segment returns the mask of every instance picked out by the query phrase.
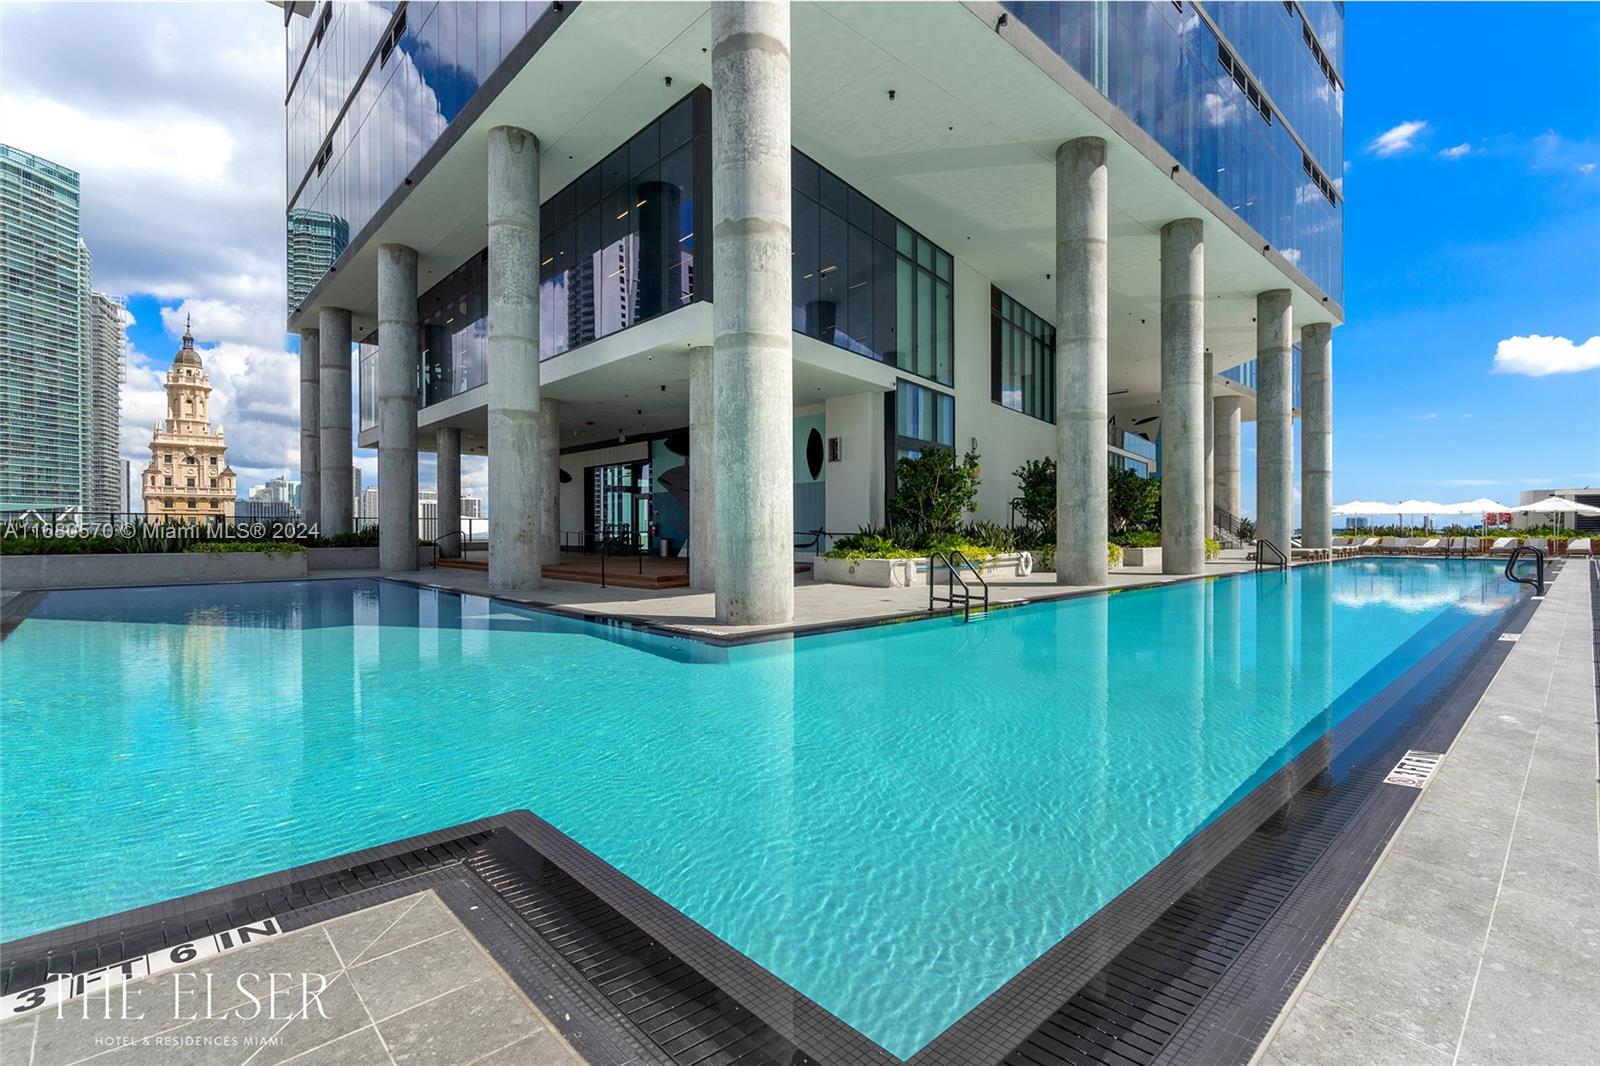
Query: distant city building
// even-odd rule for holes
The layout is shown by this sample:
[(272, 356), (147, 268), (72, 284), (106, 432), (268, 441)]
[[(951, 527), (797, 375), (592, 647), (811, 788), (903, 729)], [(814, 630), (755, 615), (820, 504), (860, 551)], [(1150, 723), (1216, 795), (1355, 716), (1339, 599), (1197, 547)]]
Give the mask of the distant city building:
[(209, 421), (208, 402), (211, 388), (188, 327), (166, 377), (167, 417), (155, 427), (151, 447), (152, 459), (143, 476), (143, 497), (150, 521), (194, 522), (208, 520), (230, 520), (235, 517), (236, 475), (226, 462), (224, 435), (220, 426), (213, 430)]
[(79, 175), (74, 171), (10, 146), (0, 145), (0, 364), (0, 511), (31, 508), (109, 510), (116, 506), (116, 459), (123, 344), (121, 318), (111, 318), (115, 304), (91, 290), (91, 255), (80, 237)]
[(355, 513), (357, 528), (364, 528), (376, 524), (379, 516), (378, 489), (376, 485), (360, 491), (357, 497)]
[(85, 376), (86, 416), (84, 420), (87, 492), (86, 507), (94, 511), (125, 510), (127, 483), (119, 453), (121, 392), (125, 379), (127, 341), (123, 306), (102, 293), (92, 292), (90, 307), (90, 356)]
[(336, 260), (349, 242), (349, 227), (344, 219), (319, 211), (301, 208), (288, 210), (287, 226), (288, 304), (291, 311), (299, 307), (310, 290)]
[(120, 484), (119, 489), (119, 497), (117, 511), (125, 513), (130, 512), (132, 502), (138, 499), (138, 495), (133, 489), (133, 474), (131, 462), (126, 459), (119, 459), (118, 463)]
[(286, 477), (279, 475), (258, 486), (250, 492), (249, 500), (253, 502), (268, 502), (285, 504), (298, 509), (299, 503), (299, 482), (291, 482)]
[(275, 520), (291, 522), (299, 520), (299, 511), (288, 502), (255, 497), (253, 493), (250, 498), (241, 498), (236, 500), (234, 518), (235, 522)]
[(461, 518), (479, 519), (483, 518), (482, 509), (482, 499), (472, 496), (461, 496)]

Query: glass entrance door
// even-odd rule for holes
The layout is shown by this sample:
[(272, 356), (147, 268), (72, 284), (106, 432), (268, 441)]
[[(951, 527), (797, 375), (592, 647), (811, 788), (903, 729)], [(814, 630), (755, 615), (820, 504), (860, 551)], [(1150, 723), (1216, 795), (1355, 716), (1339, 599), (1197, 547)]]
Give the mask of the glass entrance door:
[(652, 518), (649, 492), (650, 466), (648, 460), (588, 467), (588, 533), (592, 544), (596, 546), (604, 540), (624, 539), (637, 549), (648, 550)]

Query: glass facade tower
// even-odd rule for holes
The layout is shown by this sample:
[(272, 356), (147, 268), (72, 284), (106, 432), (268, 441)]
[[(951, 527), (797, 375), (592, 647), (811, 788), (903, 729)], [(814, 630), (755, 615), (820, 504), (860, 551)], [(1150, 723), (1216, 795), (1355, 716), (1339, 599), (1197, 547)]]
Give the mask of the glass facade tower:
[(0, 271), (0, 358), (5, 368), (0, 377), (0, 510), (69, 508), (89, 504), (86, 456), (90, 296), (88, 252), (79, 238), (79, 175), (74, 171), (12, 147), (0, 145)]
[(1335, 302), (1343, 304), (1342, 218), (1343, 3), (1137, 0), (1102, 3), (1011, 2), (1004, 6)]

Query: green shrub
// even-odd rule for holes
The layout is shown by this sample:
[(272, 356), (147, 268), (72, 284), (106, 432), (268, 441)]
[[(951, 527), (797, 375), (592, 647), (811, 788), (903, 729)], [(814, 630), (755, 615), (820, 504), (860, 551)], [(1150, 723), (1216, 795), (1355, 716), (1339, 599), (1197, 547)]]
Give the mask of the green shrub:
[(1035, 569), (1053, 572), (1056, 568), (1056, 549), (1053, 542), (1049, 542), (1033, 550), (1035, 561)]
[(1255, 524), (1250, 518), (1241, 518), (1238, 523), (1238, 530), (1237, 534), (1241, 541), (1250, 541), (1255, 539), (1257, 533)]
[(917, 535), (951, 533), (959, 529), (964, 515), (975, 510), (979, 476), (978, 454), (969, 450), (959, 462), (952, 449), (931, 447), (916, 458), (900, 458), (895, 467), (895, 490), (887, 505), (887, 516), (891, 527), (904, 526)]
[(963, 533), (964, 539), (968, 542), (986, 547), (996, 553), (1010, 553), (1018, 550), (1018, 532), (990, 521), (979, 521), (968, 524)]
[(1210, 538), (1206, 538), (1204, 542), (1205, 559), (1210, 560), (1214, 560), (1220, 558), (1221, 545), (1220, 541)]
[(1121, 564), (1123, 556), (1123, 551), (1120, 545), (1114, 542), (1108, 542), (1107, 546), (1108, 562), (1108, 570), (1116, 567)]
[(1108, 474), (1108, 518), (1111, 531), (1119, 533), (1127, 531), (1153, 528), (1160, 520), (1160, 479), (1143, 477), (1131, 469), (1113, 467)]
[(1125, 548), (1156, 548), (1162, 545), (1162, 537), (1159, 530), (1142, 530), (1116, 533), (1111, 536), (1111, 541)]
[(1057, 469), (1055, 460), (1050, 457), (1026, 461), (1013, 472), (1018, 484), (1019, 496), (1014, 500), (1017, 511), (1029, 526), (1045, 533), (1053, 540), (1057, 518)]
[(350, 532), (340, 533), (325, 539), (325, 545), (333, 547), (376, 547), (379, 543), (379, 531), (376, 525)]
[(192, 543), (184, 550), (191, 552), (196, 552), (220, 554), (247, 552), (271, 554), (285, 554), (302, 553), (306, 550), (304, 546), (294, 542), (282, 541), (250, 541), (233, 540), (229, 541), (204, 541)]

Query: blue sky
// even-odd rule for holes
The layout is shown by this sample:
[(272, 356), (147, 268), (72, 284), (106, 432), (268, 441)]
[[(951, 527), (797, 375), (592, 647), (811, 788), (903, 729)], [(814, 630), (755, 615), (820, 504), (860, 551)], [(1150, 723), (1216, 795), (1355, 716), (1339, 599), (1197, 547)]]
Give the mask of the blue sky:
[[(1345, 232), (1346, 325), (1335, 331), (1335, 499), (1420, 497), (1446, 501), (1488, 496), (1514, 504), (1522, 489), (1600, 484), (1600, 369), (1535, 376), (1493, 372), (1500, 341), (1533, 335), (1586, 343), (1600, 328), (1600, 4), (1354, 4), (1347, 5)], [(1541, 357), (1561, 347), (1537, 341), (1520, 348)], [(1599, 338), (1585, 351), (1591, 364), (1600, 362)]]

